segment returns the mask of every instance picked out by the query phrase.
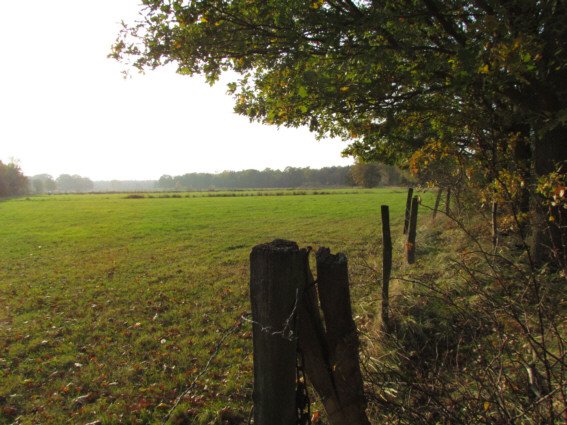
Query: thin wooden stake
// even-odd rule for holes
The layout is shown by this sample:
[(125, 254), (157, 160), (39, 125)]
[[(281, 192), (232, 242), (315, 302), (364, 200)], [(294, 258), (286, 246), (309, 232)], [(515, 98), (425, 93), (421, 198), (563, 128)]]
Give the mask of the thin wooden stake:
[(411, 214), (409, 227), (408, 232), (408, 237), (406, 245), (406, 257), (408, 264), (413, 264), (415, 261), (415, 251), (416, 235), (417, 219), (418, 211), (419, 197), (414, 195), (411, 205)]
[(446, 215), (450, 215), (450, 211), (451, 193), (451, 188), (449, 187), (448, 186), (447, 190), (445, 207), (445, 211)]
[(408, 190), (406, 202), (405, 215), (403, 234), (407, 234), (407, 233), (409, 226), (411, 211), (411, 205), (413, 193), (413, 188), (409, 187)]
[(392, 244), (390, 228), (389, 210), (389, 206), (385, 205), (381, 205), (382, 231), (383, 248), (382, 269), (382, 305), (381, 314), (383, 327), (386, 332), (390, 329), (389, 312), (389, 284), (392, 266)]
[(432, 220), (435, 220), (438, 210), (439, 205), (440, 203), (441, 197), (443, 190), (442, 188), (439, 188), (437, 193), (436, 200), (435, 202), (433, 211)]

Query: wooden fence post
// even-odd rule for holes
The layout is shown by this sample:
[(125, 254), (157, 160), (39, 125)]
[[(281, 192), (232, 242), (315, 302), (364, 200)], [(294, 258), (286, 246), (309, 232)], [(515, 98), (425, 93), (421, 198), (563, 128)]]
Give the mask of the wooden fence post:
[(409, 227), (411, 211), (411, 205), (413, 193), (413, 188), (409, 187), (408, 190), (406, 202), (405, 215), (403, 234), (407, 234), (408, 229)]
[(382, 267), (382, 306), (381, 313), (383, 328), (386, 332), (390, 329), (389, 316), (389, 284), (392, 266), (392, 246), (389, 215), (389, 208), (386, 204), (381, 206), (382, 230), (383, 250)]
[(432, 220), (435, 220), (440, 202), (441, 197), (443, 190), (442, 188), (439, 188), (437, 194), (435, 202), (433, 211)]
[(297, 352), (297, 336), (295, 332), (295, 320), (300, 299), (306, 284), (307, 251), (299, 248), (295, 242), (276, 240), (271, 243), (254, 246), (250, 255), (250, 290), (253, 326), (254, 388), (253, 392), (254, 408), (254, 424), (259, 425), (294, 425), (297, 420), (296, 382)]
[(415, 261), (415, 251), (416, 235), (417, 219), (418, 211), (419, 197), (414, 195), (411, 205), (411, 214), (409, 228), (408, 233), (408, 237), (406, 245), (406, 257), (408, 264), (413, 264)]
[(359, 344), (356, 326), (352, 317), (352, 312), (350, 300), (347, 257), (343, 254), (332, 255), (328, 248), (320, 248), (316, 254), (318, 283), (320, 303), (323, 312), (326, 328), (327, 343), (334, 385), (338, 400), (338, 409), (334, 410), (326, 409), (330, 425), (370, 425), (365, 411), (366, 403), (359, 361)]

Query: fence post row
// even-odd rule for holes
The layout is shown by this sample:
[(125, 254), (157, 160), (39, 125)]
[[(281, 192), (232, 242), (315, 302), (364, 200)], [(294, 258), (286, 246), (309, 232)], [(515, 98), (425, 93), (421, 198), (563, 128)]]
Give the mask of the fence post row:
[[(303, 367), (310, 381), (322, 400), (330, 425), (370, 425), (365, 412), (366, 405), (358, 355), (358, 339), (350, 304), (347, 258), (342, 254), (332, 255), (328, 249), (322, 248), (317, 252), (317, 292), (308, 263), (308, 251), (300, 248), (293, 242), (277, 240), (269, 244), (257, 245), (251, 252), (251, 278), (250, 285), (254, 326), (253, 331), (254, 355), (254, 417), (256, 425), (296, 425), (298, 402), (295, 397), (296, 383), (297, 349), (301, 353)], [(319, 312), (319, 303), (324, 316), (325, 327)]]

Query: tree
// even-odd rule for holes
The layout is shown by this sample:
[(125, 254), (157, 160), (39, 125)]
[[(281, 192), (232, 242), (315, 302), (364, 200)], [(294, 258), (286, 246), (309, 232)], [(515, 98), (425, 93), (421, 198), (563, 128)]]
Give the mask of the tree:
[(5, 164), (0, 160), (0, 197), (15, 196), (25, 194), (28, 190), (28, 179), (24, 175), (17, 163), (12, 162)]
[(93, 190), (94, 185), (92, 181), (88, 178), (77, 175), (62, 174), (57, 178), (56, 182), (58, 190), (62, 192), (88, 192)]
[(356, 185), (361, 186), (368, 188), (375, 187), (379, 186), (382, 180), (382, 170), (379, 163), (366, 163), (358, 162), (352, 167), (351, 171), (353, 180)]
[(168, 175), (162, 175), (158, 181), (156, 185), (157, 188), (166, 189), (173, 189), (175, 186), (172, 176)]
[(48, 174), (40, 174), (34, 176), (30, 178), (31, 185), (34, 192), (39, 194), (44, 193), (48, 193), (52, 192), (56, 190), (56, 183), (52, 176)]

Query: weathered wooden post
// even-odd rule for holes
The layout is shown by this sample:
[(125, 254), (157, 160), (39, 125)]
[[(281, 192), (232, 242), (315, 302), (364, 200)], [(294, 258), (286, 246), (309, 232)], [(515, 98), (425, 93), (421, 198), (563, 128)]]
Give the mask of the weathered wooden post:
[(259, 245), (253, 248), (250, 257), (250, 290), (253, 326), (254, 384), (253, 398), (254, 402), (254, 424), (259, 425), (293, 425), (297, 422), (296, 395), (297, 338), (295, 331), (296, 315), (306, 283), (307, 251), (299, 248), (295, 242), (276, 240), (271, 243)]
[(409, 227), (408, 232), (408, 236), (406, 244), (406, 257), (408, 264), (413, 264), (415, 261), (415, 249), (416, 235), (417, 219), (418, 211), (419, 197), (414, 195), (411, 205), (411, 214)]
[(434, 206), (432, 218), (433, 222), (435, 220), (438, 210), (443, 190), (442, 188), (439, 188), (437, 194)]
[(409, 187), (408, 190), (406, 202), (405, 214), (404, 225), (403, 234), (407, 234), (407, 233), (409, 226), (411, 211), (411, 205), (413, 193), (413, 188)]
[(350, 299), (347, 257), (341, 253), (334, 255), (326, 248), (320, 248), (316, 254), (317, 266), (317, 275), (321, 310), (323, 311), (332, 377), (337, 399), (334, 408), (326, 408), (328, 418), (331, 425), (370, 425), (365, 412), (366, 404), (363, 387), (362, 375), (360, 369), (358, 349), (359, 345), (357, 330), (353, 319)]
[(383, 328), (386, 332), (390, 329), (389, 316), (389, 284), (392, 266), (392, 246), (389, 215), (389, 206), (385, 205), (381, 205), (382, 231), (383, 248), (382, 263), (382, 304), (381, 315)]
[[(304, 416), (301, 393), (296, 374), (298, 367), (297, 359), (299, 354), (304, 371), (318, 394), (325, 408), (330, 425), (370, 425), (365, 412), (366, 404), (359, 362), (357, 329), (352, 316), (349, 291), (347, 258), (342, 254), (332, 255), (328, 249), (322, 247), (317, 253), (318, 292), (314, 283), (308, 263), (308, 250), (298, 248), (295, 242), (276, 240), (271, 243), (255, 246), (250, 256), (251, 266), (250, 286), (252, 306), (254, 364), (254, 423), (258, 425), (296, 425), (299, 415)], [(325, 327), (321, 319), (318, 298), (324, 315)]]
[(451, 188), (449, 187), (448, 186), (446, 196), (445, 211), (446, 215), (449, 215), (450, 213), (451, 192)]

